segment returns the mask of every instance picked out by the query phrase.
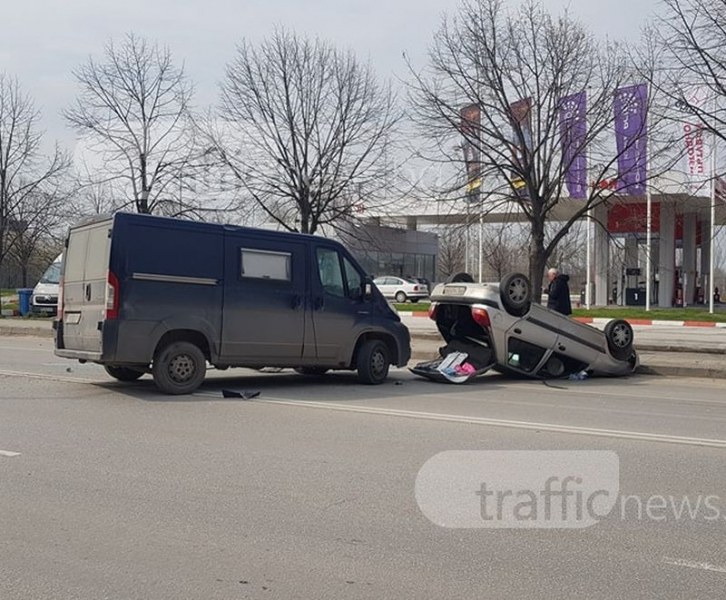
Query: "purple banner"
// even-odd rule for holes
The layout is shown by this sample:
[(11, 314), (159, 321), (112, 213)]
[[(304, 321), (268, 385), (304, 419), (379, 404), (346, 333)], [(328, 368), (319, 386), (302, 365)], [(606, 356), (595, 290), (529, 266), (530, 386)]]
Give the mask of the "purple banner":
[(560, 102), (560, 123), (563, 163), (565, 170), (565, 181), (570, 197), (576, 199), (586, 199), (588, 194), (587, 185), (587, 158), (585, 146), (587, 133), (586, 110), (586, 92), (584, 91), (563, 98)]
[(618, 182), (617, 191), (630, 195), (644, 195), (646, 186), (647, 174), (647, 112), (648, 96), (646, 83), (620, 88), (615, 92), (614, 105), (616, 142), (618, 157)]

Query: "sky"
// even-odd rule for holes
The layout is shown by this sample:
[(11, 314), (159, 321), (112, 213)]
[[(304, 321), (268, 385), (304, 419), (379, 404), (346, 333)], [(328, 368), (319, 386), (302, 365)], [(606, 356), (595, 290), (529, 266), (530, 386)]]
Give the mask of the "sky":
[[(203, 107), (215, 102), (225, 65), (234, 55), (236, 44), (244, 38), (258, 42), (277, 25), (326, 39), (340, 46), (353, 49), (361, 59), (369, 61), (381, 77), (405, 77), (406, 69), (402, 56), (404, 52), (417, 64), (422, 64), (433, 33), (438, 28), (443, 14), (455, 14), (458, 0), (267, 0), (34, 0), (7, 0), (3, 4), (0, 32), (0, 71), (16, 76), (42, 112), (42, 125), (50, 138), (72, 147), (75, 136), (66, 126), (59, 112), (72, 103), (76, 90), (71, 71), (90, 56), (101, 56), (105, 42), (133, 32), (167, 45), (177, 61), (184, 62), (188, 74), (197, 87), (196, 106)], [(544, 6), (556, 13), (566, 8), (598, 34), (615, 38), (636, 39), (641, 28), (657, 9), (659, 0), (543, 0)], [(504, 0), (515, 5), (518, 0)]]

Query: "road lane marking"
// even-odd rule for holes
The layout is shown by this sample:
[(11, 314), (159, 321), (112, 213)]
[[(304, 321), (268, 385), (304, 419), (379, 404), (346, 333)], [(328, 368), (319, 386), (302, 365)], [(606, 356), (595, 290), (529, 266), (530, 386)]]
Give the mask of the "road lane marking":
[(20, 453), (18, 452), (14, 452), (10, 451), (0, 450), (0, 456), (7, 457), (15, 457), (20, 455)]
[[(622, 392), (611, 392), (594, 389), (583, 389), (576, 385), (566, 385), (566, 391), (571, 391), (579, 394), (593, 396), (604, 396), (623, 399), (624, 400), (647, 400), (669, 401), (689, 403), (701, 403), (726, 405), (726, 400), (721, 401), (715, 400), (691, 400), (687, 398), (657, 395), (643, 394), (630, 394)], [(538, 392), (550, 393), (559, 396), (563, 395), (558, 393), (561, 390), (550, 390), (545, 386), (536, 384), (524, 383), (519, 382), (522, 388), (532, 389), (536, 388)], [(693, 390), (686, 393), (693, 394)]]
[[(410, 418), (416, 419), (527, 430), (545, 431), (555, 433), (577, 434), (590, 436), (695, 446), (722, 448), (726, 449), (726, 440), (720, 439), (699, 438), (633, 431), (602, 429), (546, 423), (531, 422), (426, 412), (383, 408), (310, 401), (293, 400), (266, 396), (264, 398), (248, 400), (250, 402), (337, 411)], [(219, 398), (218, 393), (213, 396)]]
[(681, 567), (708, 571), (726, 574), (726, 567), (713, 564), (712, 563), (691, 561), (680, 559), (663, 558), (663, 563), (671, 565)]

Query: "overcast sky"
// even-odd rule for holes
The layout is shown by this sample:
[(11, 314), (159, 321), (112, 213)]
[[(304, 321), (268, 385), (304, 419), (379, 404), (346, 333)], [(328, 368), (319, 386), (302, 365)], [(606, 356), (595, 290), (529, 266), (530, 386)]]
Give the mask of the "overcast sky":
[[(443, 13), (453, 13), (459, 0), (266, 0), (6, 0), (3, 5), (0, 33), (0, 70), (17, 76), (25, 90), (30, 93), (43, 113), (43, 124), (50, 136), (71, 146), (74, 134), (67, 130), (58, 112), (73, 100), (75, 88), (70, 71), (90, 55), (100, 55), (105, 41), (112, 37), (117, 38), (131, 31), (169, 45), (177, 61), (185, 61), (187, 71), (197, 88), (197, 105), (203, 105), (216, 101), (218, 82), (223, 74), (225, 63), (233, 56), (236, 43), (243, 38), (258, 40), (278, 24), (300, 32), (319, 36), (355, 50), (361, 58), (369, 60), (382, 76), (405, 75), (401, 53), (406, 52), (419, 63)], [(556, 12), (565, 7), (597, 32), (617, 38), (637, 38), (640, 28), (656, 9), (659, 0), (573, 0), (544, 0), (544, 5)]]

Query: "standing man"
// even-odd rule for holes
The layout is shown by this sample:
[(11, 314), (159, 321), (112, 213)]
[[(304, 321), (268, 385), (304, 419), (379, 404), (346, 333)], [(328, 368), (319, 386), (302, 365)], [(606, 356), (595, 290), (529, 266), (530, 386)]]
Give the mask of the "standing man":
[(569, 285), (568, 286), (569, 276), (560, 274), (559, 270), (555, 268), (548, 269), (547, 277), (549, 282), (547, 308), (568, 316), (572, 314)]

